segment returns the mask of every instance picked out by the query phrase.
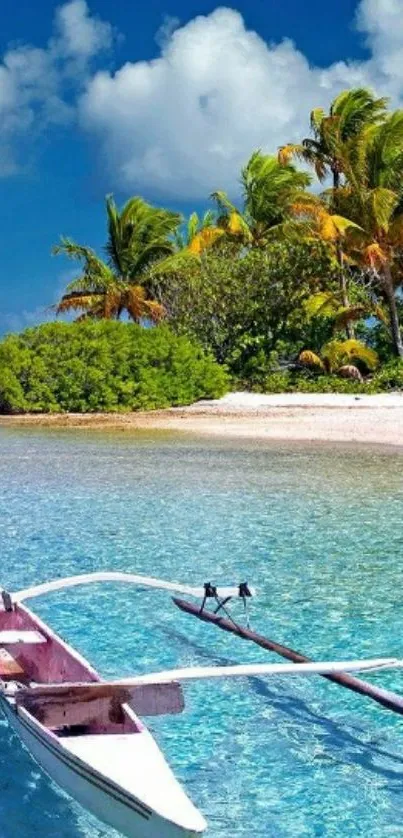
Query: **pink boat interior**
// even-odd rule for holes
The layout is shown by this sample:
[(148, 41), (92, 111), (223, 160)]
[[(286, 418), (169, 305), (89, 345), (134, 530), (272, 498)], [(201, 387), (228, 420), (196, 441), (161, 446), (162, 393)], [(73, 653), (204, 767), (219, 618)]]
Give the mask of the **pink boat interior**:
[(66, 696), (62, 700), (57, 696), (53, 699), (48, 697), (44, 700), (28, 698), (24, 700), (24, 688), (33, 684), (96, 683), (101, 680), (96, 671), (44, 623), (22, 605), (15, 605), (12, 611), (0, 611), (0, 632), (15, 630), (25, 632), (35, 632), (40, 635), (35, 642), (0, 643), (0, 679), (6, 682), (14, 681), (22, 686), (20, 703), (46, 727), (60, 737), (90, 734), (111, 734), (136, 733), (144, 729), (142, 724), (128, 705), (112, 694), (80, 700)]

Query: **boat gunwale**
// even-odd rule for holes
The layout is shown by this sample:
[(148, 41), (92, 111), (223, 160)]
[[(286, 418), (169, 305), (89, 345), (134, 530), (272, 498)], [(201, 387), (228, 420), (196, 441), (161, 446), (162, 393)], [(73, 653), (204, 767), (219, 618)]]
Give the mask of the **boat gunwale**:
[(87, 669), (95, 682), (101, 682), (101, 677), (97, 671), (81, 653), (68, 643), (33, 611), (22, 603), (14, 603), (14, 609), (17, 613), (21, 612), (37, 624), (41, 631), (49, 641), (53, 641), (63, 648), (64, 651), (78, 663)]
[[(23, 705), (16, 705), (12, 695), (4, 692), (0, 695), (0, 700), (8, 709), (6, 715), (11, 725), (18, 724), (25, 730), (26, 734), (35, 738), (38, 744), (69, 770), (103, 794), (110, 797), (133, 813), (148, 821), (154, 816), (172, 826), (187, 830), (193, 834), (195, 827), (178, 822), (157, 809), (149, 806), (128, 790), (67, 748), (60, 737), (42, 723)], [(35, 623), (48, 640), (53, 641), (61, 647), (65, 653), (87, 669), (89, 677), (93, 677), (93, 683), (103, 683), (102, 679), (94, 667), (73, 647), (46, 623), (26, 606), (15, 602), (13, 611), (19, 611)], [(122, 705), (137, 729), (125, 734), (128, 738), (132, 736), (145, 736), (150, 739), (161, 755), (169, 770), (169, 766), (156, 741), (146, 726), (129, 705)], [(185, 790), (172, 773), (173, 780), (181, 789), (200, 817), (202, 816), (197, 807), (188, 799)], [(34, 760), (38, 761), (23, 738), (23, 742)], [(194, 835), (201, 835), (200, 830), (196, 829)], [(49, 774), (49, 769), (42, 767), (45, 772)]]
[[(121, 803), (135, 809), (137, 813), (149, 820), (154, 811), (128, 791), (72, 752), (67, 749), (59, 738), (43, 725), (24, 707), (20, 707), (15, 711), (16, 720), (54, 756), (65, 764), (70, 770), (74, 771), (101, 791), (114, 797)], [(99, 781), (109, 788), (105, 789), (95, 781)], [(145, 811), (136, 810), (137, 806)], [(119, 795), (127, 800), (119, 799)]]

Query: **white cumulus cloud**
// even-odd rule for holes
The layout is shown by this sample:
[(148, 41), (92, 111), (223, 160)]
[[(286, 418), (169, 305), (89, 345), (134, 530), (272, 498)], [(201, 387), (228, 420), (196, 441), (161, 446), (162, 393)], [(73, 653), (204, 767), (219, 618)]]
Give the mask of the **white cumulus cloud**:
[(150, 62), (128, 62), (114, 73), (98, 72), (90, 81), (80, 103), (81, 125), (95, 137), (115, 184), (127, 190), (140, 190), (185, 198), (205, 197), (212, 189), (223, 188), (235, 191), (240, 168), (254, 148), (260, 147), (273, 151), (283, 142), (299, 139), (307, 133), (309, 111), (315, 106), (326, 106), (341, 89), (359, 85), (368, 85), (398, 101), (403, 92), (403, 0), (360, 0), (356, 22), (371, 50), (370, 59), (359, 62), (340, 61), (326, 68), (314, 68), (290, 40), (267, 44), (257, 33), (247, 30), (241, 14), (229, 8), (219, 8), (208, 16), (200, 16), (163, 38), (160, 57)]
[(90, 16), (85, 0), (71, 0), (56, 11), (54, 34), (44, 49), (22, 44), (9, 49), (4, 55), (0, 64), (0, 176), (7, 176), (18, 170), (22, 151), (27, 151), (41, 132), (50, 124), (64, 124), (74, 117), (75, 109), (71, 97), (71, 88), (81, 90), (87, 78), (91, 60), (100, 52), (111, 45), (113, 36), (111, 25)]
[(403, 92), (403, 66), (402, 59), (403, 37), (403, 0), (362, 0), (357, 15), (358, 28), (365, 34), (367, 43), (372, 52), (373, 57), (369, 64), (369, 70), (373, 75), (375, 83), (386, 89), (392, 97), (401, 99)]
[(109, 48), (112, 44), (113, 33), (110, 24), (90, 15), (86, 0), (71, 0), (57, 9), (55, 19), (56, 36), (51, 43), (51, 48), (54, 53), (68, 58), (77, 59), (86, 64), (93, 57), (103, 50)]

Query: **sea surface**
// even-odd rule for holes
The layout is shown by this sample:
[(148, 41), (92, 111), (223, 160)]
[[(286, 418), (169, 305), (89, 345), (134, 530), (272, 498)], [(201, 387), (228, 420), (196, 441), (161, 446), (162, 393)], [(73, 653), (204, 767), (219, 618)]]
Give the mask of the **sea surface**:
[[(98, 570), (124, 570), (192, 584), (210, 581), (227, 584), (248, 580), (260, 593), (250, 608), (251, 627), (314, 657), (325, 659), (403, 655), (403, 453), (372, 449), (222, 442), (155, 434), (144, 434), (0, 429), (0, 557), (2, 585), (14, 590), (57, 577)], [(187, 708), (182, 716), (152, 719), (150, 726), (174, 770), (209, 821), (208, 838), (290, 838), (294, 836), (403, 836), (403, 719), (320, 678), (281, 677), (193, 684), (185, 687)], [(103, 675), (114, 677), (172, 667), (276, 660), (273, 656), (175, 610), (168, 594), (105, 584), (61, 592), (35, 600), (35, 610), (94, 663)], [(52, 785), (0, 719), (0, 838), (118, 838)], [(403, 693), (403, 671), (372, 674), (370, 680)], [(243, 619), (239, 605), (233, 613)]]

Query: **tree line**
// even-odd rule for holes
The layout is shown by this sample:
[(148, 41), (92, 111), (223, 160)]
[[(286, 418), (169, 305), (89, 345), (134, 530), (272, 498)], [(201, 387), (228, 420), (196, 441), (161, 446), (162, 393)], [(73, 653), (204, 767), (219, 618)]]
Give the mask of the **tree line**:
[(106, 199), (107, 239), (103, 258), (89, 248), (64, 237), (53, 250), (80, 262), (80, 275), (69, 285), (55, 309), (60, 313), (75, 311), (79, 320), (119, 319), (124, 316), (138, 323), (164, 321), (178, 334), (193, 338), (227, 367), (236, 380), (264, 388), (272, 375), (282, 372), (313, 378), (331, 374), (361, 380), (392, 359), (403, 359), (401, 322), (403, 271), (403, 110), (391, 111), (387, 99), (377, 97), (370, 90), (359, 88), (340, 93), (328, 110), (314, 109), (310, 119), (310, 135), (297, 143), (283, 145), (275, 156), (255, 150), (240, 174), (241, 202), (236, 205), (223, 190), (212, 193), (212, 206), (201, 218), (194, 212), (186, 222), (181, 215), (134, 196), (119, 210), (111, 196)]

